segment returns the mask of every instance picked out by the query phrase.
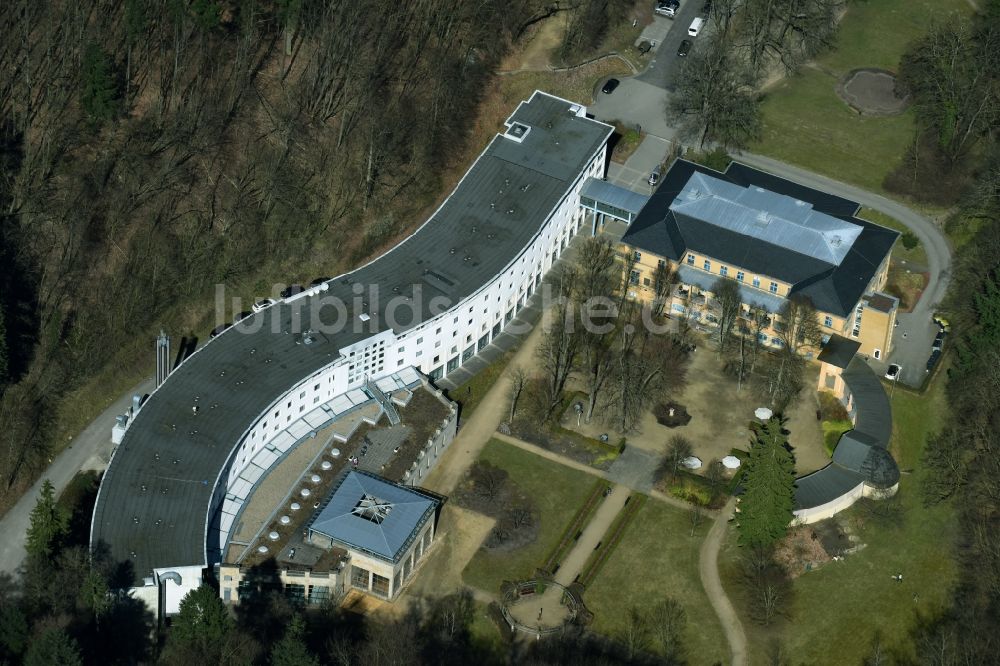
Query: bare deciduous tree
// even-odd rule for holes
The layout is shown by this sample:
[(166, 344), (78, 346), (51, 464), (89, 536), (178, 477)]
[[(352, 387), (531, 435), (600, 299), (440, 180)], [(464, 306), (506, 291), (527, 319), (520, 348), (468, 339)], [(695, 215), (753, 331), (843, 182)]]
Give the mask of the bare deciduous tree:
[(508, 372), (508, 377), (509, 383), (507, 392), (507, 396), (509, 403), (509, 421), (513, 421), (516, 413), (518, 402), (528, 383), (528, 374), (524, 367), (519, 365), (513, 365)]
[(736, 281), (725, 277), (720, 277), (714, 284), (712, 288), (713, 296), (713, 305), (717, 313), (718, 321), (719, 350), (720, 356), (724, 353), (732, 333), (734, 324), (741, 309), (742, 303), (739, 287)]

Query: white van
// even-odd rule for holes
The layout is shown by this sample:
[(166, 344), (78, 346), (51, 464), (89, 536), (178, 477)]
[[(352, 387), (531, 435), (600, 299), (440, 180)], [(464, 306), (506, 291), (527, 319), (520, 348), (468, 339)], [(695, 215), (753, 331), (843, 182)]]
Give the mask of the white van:
[(705, 22), (705, 18), (698, 17), (693, 20), (688, 30), (688, 35), (694, 37), (698, 35)]

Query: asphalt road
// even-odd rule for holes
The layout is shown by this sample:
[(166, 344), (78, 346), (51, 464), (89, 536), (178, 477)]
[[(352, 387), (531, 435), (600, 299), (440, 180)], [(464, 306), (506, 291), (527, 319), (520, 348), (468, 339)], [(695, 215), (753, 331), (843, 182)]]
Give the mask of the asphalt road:
[(57, 495), (64, 490), (76, 473), (82, 470), (96, 469), (105, 470), (112, 451), (111, 430), (116, 416), (127, 411), (134, 393), (150, 393), (155, 382), (151, 379), (140, 384), (126, 394), (108, 402), (106, 410), (92, 422), (54, 459), (45, 473), (0, 520), (0, 572), (15, 573), (21, 566), (26, 554), (24, 546), (31, 511), (36, 504), (44, 479), (49, 479), (54, 485)]
[[(688, 38), (687, 30), (694, 18), (700, 15), (704, 0), (681, 0), (681, 5), (677, 15), (673, 20), (654, 14), (654, 23), (662, 22), (670, 24), (662, 41), (657, 43), (655, 57), (644, 71), (635, 78), (643, 82), (668, 91), (674, 90), (676, 78), (683, 60), (677, 53), (681, 42)], [(693, 43), (691, 54), (697, 50), (699, 39), (705, 35), (704, 27), (698, 38), (690, 38)]]

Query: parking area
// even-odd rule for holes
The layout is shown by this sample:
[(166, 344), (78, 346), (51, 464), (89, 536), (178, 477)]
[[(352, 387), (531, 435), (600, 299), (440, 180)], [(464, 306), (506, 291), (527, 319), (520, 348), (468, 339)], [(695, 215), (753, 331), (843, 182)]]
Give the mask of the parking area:
[[(655, 56), (646, 70), (636, 77), (640, 81), (667, 91), (674, 89), (676, 76), (682, 59), (677, 55), (678, 48), (683, 40), (687, 38), (687, 28), (695, 18), (699, 16), (705, 0), (680, 0), (680, 7), (675, 18), (671, 19), (654, 14), (654, 22), (644, 30), (642, 39), (650, 39), (645, 36), (648, 32), (656, 43)], [(697, 48), (697, 41), (695, 37), (693, 50)]]
[(932, 344), (940, 328), (924, 313), (902, 313), (897, 316), (898, 325), (893, 332), (893, 348), (887, 361), (901, 366), (900, 381), (910, 386), (920, 387), (927, 373), (927, 362), (932, 350)]
[(647, 135), (642, 143), (628, 159), (624, 165), (610, 162), (608, 169), (608, 181), (644, 195), (651, 195), (654, 188), (649, 185), (648, 180), (652, 170), (663, 162), (670, 148), (670, 142), (654, 135)]

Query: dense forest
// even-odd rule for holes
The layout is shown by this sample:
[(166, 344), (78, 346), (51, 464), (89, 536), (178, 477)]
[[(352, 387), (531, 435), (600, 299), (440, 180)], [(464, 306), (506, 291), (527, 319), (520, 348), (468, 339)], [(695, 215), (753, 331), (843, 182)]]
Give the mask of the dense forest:
[[(448, 184), (449, 171), (467, 163), (481, 101), (498, 64), (528, 27), (565, 8), (545, 0), (380, 2), (373, 0), (83, 0), (79, 2), (12, 0), (0, 5), (0, 225), (0, 508), (6, 508), (32, 482), (52, 452), (52, 429), (63, 396), (112, 362), (133, 361), (146, 353), (152, 328), (190, 303), (179, 325), (203, 328), (214, 284), (223, 283), (267, 296), (272, 284), (335, 274), (378, 252), (420, 221)], [(604, 21), (614, 3), (582, 1), (593, 20)]]

